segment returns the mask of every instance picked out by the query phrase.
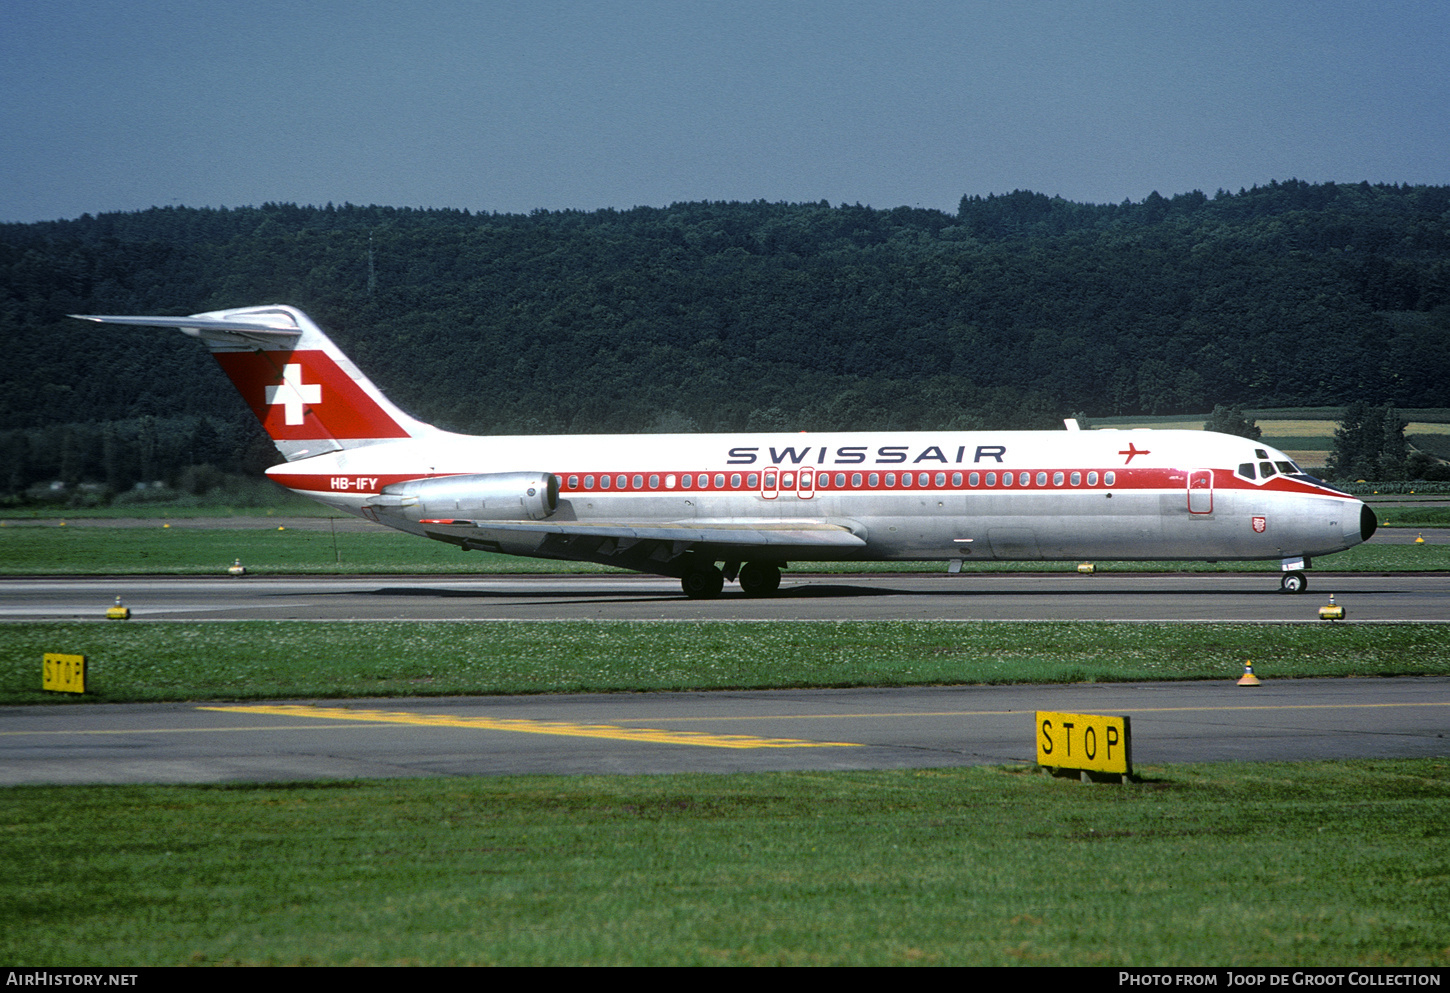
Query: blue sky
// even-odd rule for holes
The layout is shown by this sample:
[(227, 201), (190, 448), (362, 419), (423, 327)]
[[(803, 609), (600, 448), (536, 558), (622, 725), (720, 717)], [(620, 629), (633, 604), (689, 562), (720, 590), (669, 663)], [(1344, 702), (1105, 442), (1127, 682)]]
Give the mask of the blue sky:
[(31, 221), (162, 205), (239, 206), (274, 201), (371, 203), (513, 212), (650, 205), (699, 200), (827, 201), (954, 210), (961, 196), (1029, 189), (1091, 203), (1243, 187), (1283, 179), (1450, 184), (1450, 5), (1443, 2), (974, 2), (572, 2), (332, 2), (240, 0), (0, 0), (0, 221)]

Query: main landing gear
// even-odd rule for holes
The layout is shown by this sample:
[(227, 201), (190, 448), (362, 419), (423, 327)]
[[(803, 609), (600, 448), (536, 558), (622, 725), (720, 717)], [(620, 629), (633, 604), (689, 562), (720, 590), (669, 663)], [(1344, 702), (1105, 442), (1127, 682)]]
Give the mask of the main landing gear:
[(779, 567), (771, 563), (749, 562), (742, 567), (739, 574), (739, 585), (747, 597), (768, 597), (775, 594), (780, 585), (781, 573)]
[(750, 562), (742, 566), (737, 563), (727, 563), (727, 570), (723, 570), (708, 562), (696, 563), (681, 578), (682, 591), (691, 599), (712, 599), (721, 595), (726, 578), (735, 579), (737, 575), (742, 592), (748, 597), (770, 597), (779, 589), (781, 574), (780, 567), (772, 563)]
[(1300, 571), (1291, 571), (1283, 574), (1281, 581), (1281, 592), (1293, 594), (1303, 593), (1307, 590), (1308, 584), (1306, 575)]
[(725, 580), (722, 571), (710, 562), (693, 568), (685, 573), (681, 580), (682, 590), (689, 599), (713, 599), (721, 594)]

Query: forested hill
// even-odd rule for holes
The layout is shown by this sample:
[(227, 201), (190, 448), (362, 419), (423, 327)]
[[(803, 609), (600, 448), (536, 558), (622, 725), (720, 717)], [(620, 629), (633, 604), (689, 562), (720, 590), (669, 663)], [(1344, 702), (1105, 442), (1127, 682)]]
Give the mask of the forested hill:
[(1363, 403), (1443, 407), (1450, 375), (1450, 188), (1289, 183), (1210, 197), (1195, 193), (1117, 205), (1083, 205), (1028, 192), (964, 198), (957, 213), (820, 204), (689, 203), (663, 208), (499, 215), (376, 207), (165, 208), (44, 223), (0, 225), (0, 328), (10, 358), (0, 370), (0, 428), (32, 428), (54, 423), (204, 415), (228, 425), (249, 416), (198, 343), (169, 331), (95, 326), (66, 319), (68, 313), (178, 314), (264, 303), (292, 303), (309, 311), (391, 396), (422, 418), (462, 431), (499, 432), (1056, 426), (1063, 415), (1192, 412), (1231, 402), (1253, 407)]

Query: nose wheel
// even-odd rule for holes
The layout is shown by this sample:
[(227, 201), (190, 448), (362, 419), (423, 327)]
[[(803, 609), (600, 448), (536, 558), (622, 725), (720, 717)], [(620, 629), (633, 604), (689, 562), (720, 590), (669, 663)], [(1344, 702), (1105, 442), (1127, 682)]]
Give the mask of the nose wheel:
[(1291, 571), (1283, 574), (1281, 581), (1281, 592), (1295, 594), (1306, 592), (1308, 585), (1307, 578), (1303, 572)]

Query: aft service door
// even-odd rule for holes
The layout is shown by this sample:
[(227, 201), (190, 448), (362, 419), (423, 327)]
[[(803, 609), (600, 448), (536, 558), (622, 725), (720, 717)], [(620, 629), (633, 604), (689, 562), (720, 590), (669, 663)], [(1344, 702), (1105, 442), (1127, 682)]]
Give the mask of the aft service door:
[(1213, 474), (1211, 469), (1191, 470), (1188, 475), (1187, 489), (1188, 509), (1191, 514), (1210, 514), (1213, 510)]

